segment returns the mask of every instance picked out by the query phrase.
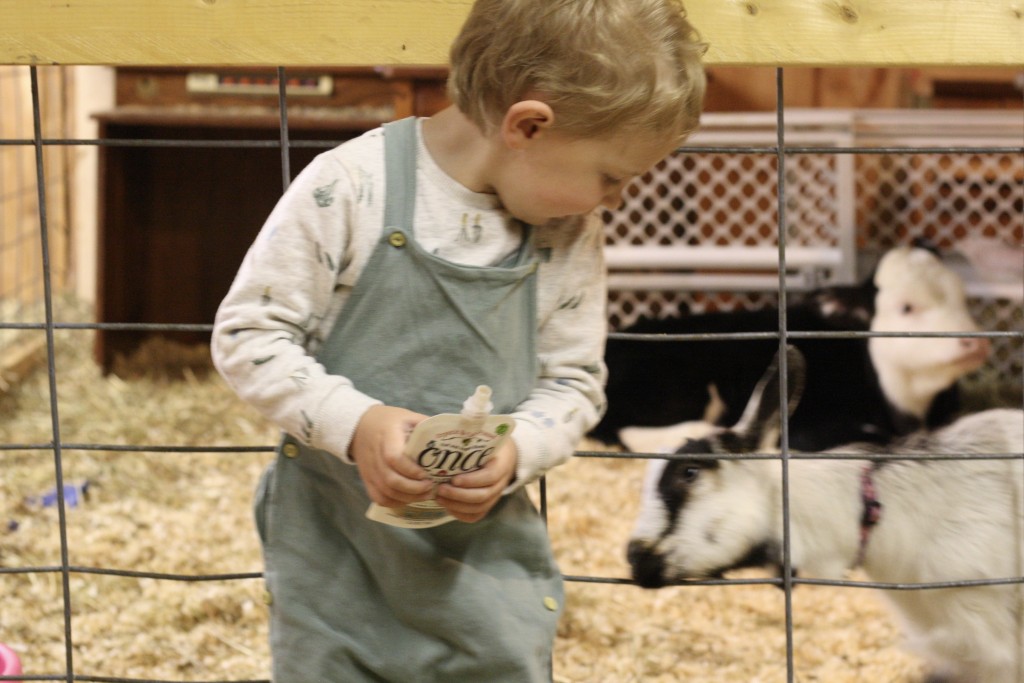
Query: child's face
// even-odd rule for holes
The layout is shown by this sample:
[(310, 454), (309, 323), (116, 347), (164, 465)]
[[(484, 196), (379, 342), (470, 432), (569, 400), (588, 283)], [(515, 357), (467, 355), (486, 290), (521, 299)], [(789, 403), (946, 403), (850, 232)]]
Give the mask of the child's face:
[(525, 146), (505, 169), (504, 179), (497, 191), (506, 209), (519, 219), (535, 225), (541, 225), (553, 219), (588, 213), (599, 206), (615, 209), (622, 205), (621, 193), (630, 180), (643, 173), (678, 147), (660, 138), (641, 138), (620, 136), (605, 138), (574, 138), (555, 131), (549, 131)]

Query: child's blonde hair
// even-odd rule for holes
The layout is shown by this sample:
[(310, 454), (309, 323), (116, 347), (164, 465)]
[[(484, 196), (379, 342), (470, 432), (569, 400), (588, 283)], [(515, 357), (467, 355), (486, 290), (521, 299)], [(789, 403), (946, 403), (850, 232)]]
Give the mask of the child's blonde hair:
[(477, 0), (450, 51), (449, 98), (486, 133), (493, 129), (513, 103), (526, 99), (541, 99), (555, 111), (555, 127), (566, 133), (586, 137), (614, 134), (653, 134), (675, 136), (680, 142), (697, 127), (705, 89), (705, 76), (700, 61), (706, 47), (688, 20), (680, 0)]

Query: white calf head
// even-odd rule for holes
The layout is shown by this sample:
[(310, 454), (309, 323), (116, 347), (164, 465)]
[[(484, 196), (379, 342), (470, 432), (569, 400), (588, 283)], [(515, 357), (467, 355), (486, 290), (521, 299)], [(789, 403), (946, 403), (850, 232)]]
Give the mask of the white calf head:
[[(878, 289), (875, 314), (871, 324), (871, 331), (920, 333), (939, 332), (977, 332), (978, 327), (968, 311), (963, 284), (960, 278), (929, 251), (919, 248), (897, 248), (888, 252), (879, 263), (874, 280)], [(874, 337), (868, 341), (871, 358), (886, 396), (900, 410), (923, 418), (936, 394), (950, 386), (963, 375), (978, 368), (987, 359), (990, 347), (987, 339), (947, 337), (901, 337)]]

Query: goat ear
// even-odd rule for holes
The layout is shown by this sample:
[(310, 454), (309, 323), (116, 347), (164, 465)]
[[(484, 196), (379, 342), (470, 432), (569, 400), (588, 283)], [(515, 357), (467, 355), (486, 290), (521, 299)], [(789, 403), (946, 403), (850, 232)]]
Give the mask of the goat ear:
[[(779, 431), (780, 404), (781, 400), (780, 373), (780, 361), (777, 353), (754, 389), (742, 416), (732, 430), (742, 436), (746, 444), (752, 448), (762, 447), (766, 434)], [(802, 353), (795, 346), (787, 345), (785, 361), (786, 369), (787, 415), (792, 415), (798, 404), (804, 388), (806, 373), (806, 363)]]
[(833, 286), (816, 290), (803, 304), (808, 306), (829, 324), (841, 328), (868, 329), (874, 314), (877, 289), (872, 277), (857, 285)]
[(924, 236), (919, 236), (912, 239), (911, 246), (915, 248), (925, 249), (937, 257), (941, 259), (943, 255), (939, 248), (938, 244), (929, 238)]
[(806, 361), (804, 356), (798, 348), (790, 344), (786, 348), (787, 396), (788, 400), (787, 407), (787, 414), (791, 416), (800, 402), (806, 383)]

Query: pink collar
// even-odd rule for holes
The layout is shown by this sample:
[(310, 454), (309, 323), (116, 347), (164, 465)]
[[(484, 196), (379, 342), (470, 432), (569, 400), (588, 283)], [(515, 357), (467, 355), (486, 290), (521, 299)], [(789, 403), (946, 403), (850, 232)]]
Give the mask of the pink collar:
[(861, 473), (861, 497), (863, 505), (863, 511), (860, 523), (860, 539), (858, 553), (853, 568), (861, 566), (865, 558), (867, 544), (871, 529), (880, 521), (882, 509), (882, 504), (878, 501), (872, 476), (873, 471), (877, 468), (878, 463), (870, 463), (864, 467)]

